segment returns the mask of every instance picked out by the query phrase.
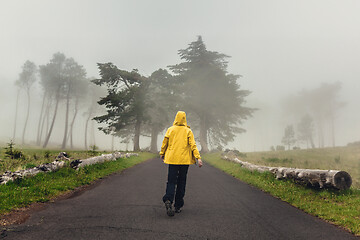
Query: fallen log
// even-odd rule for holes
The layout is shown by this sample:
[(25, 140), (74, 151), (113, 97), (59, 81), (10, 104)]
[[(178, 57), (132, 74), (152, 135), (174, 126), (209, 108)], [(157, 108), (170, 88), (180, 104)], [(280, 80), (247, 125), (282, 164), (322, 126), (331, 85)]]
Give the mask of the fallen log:
[(97, 164), (98, 163), (102, 163), (106, 161), (114, 161), (118, 159), (119, 158), (128, 158), (131, 156), (138, 156), (138, 154), (136, 153), (125, 153), (115, 152), (111, 154), (107, 154), (86, 159), (81, 160), (79, 159), (75, 160), (70, 163), (70, 166), (75, 169), (80, 169), (78, 168), (83, 167), (89, 165)]
[(352, 179), (350, 175), (345, 171), (333, 170), (305, 169), (290, 168), (280, 167), (271, 167), (252, 164), (238, 159), (234, 153), (230, 151), (227, 154), (223, 155), (223, 158), (240, 164), (243, 167), (251, 171), (265, 172), (269, 172), (273, 173), (276, 179), (292, 179), (299, 183), (318, 188), (332, 188), (336, 189), (341, 190), (349, 189), (352, 184)]
[(29, 169), (14, 171), (16, 172), (7, 171), (2, 175), (0, 175), (0, 184), (5, 184), (10, 181), (15, 181), (13, 180), (23, 178), (29, 176), (34, 176), (41, 172), (51, 172), (56, 171), (61, 168), (65, 166), (65, 162), (63, 161), (55, 160), (54, 162), (39, 165), (39, 166), (32, 168), (27, 168)]
[[(2, 175), (0, 175), (0, 184), (5, 184), (10, 181), (14, 181), (14, 180), (30, 176), (34, 176), (41, 172), (53, 172), (58, 170), (66, 165), (65, 162), (70, 160), (65, 152), (60, 152), (59, 154), (53, 162), (39, 165), (39, 166), (32, 168), (27, 168), (29, 169), (14, 171), (16, 172), (7, 171)], [(126, 157), (127, 158), (134, 155), (139, 156), (135, 153), (124, 153), (116, 152), (111, 154), (107, 154), (91, 158), (80, 160), (75, 160), (70, 163), (70, 167), (77, 169), (84, 166), (107, 161), (114, 161), (118, 159), (118, 158), (122, 158)]]

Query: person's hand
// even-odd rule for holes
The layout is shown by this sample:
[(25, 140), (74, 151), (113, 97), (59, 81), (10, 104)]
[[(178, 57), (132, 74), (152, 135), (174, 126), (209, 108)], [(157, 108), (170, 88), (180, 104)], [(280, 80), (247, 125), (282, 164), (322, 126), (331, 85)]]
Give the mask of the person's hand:
[(201, 168), (203, 164), (201, 159), (198, 159), (198, 164), (200, 169)]
[(164, 160), (164, 155), (160, 155), (160, 159), (163, 160)]

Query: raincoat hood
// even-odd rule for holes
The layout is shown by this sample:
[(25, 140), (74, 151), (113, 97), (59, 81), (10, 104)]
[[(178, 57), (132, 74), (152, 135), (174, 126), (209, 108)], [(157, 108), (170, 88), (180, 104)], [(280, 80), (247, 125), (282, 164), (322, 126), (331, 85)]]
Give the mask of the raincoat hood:
[(175, 118), (173, 125), (180, 126), (187, 126), (186, 115), (186, 113), (182, 111), (178, 111)]

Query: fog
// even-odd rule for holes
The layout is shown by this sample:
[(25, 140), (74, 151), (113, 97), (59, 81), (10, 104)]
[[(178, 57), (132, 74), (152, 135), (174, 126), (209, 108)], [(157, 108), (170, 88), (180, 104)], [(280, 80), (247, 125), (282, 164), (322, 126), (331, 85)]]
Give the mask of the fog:
[[(18, 79), (24, 63), (29, 60), (38, 65), (46, 65), (56, 52), (64, 53), (68, 58), (73, 58), (87, 70), (87, 77), (99, 78), (97, 63), (111, 62), (121, 69), (131, 70), (137, 68), (142, 75), (149, 76), (154, 71), (180, 62), (177, 50), (185, 48), (200, 35), (208, 50), (223, 53), (231, 56), (228, 69), (230, 73), (243, 75), (238, 81), (242, 88), (252, 92), (247, 98), (246, 106), (259, 109), (241, 126), (247, 130), (226, 147), (235, 148), (241, 151), (262, 151), (269, 150), (271, 146), (281, 145), (285, 127), (290, 124), (297, 125), (299, 121), (292, 111), (288, 112), (284, 104), (290, 96), (297, 96), (303, 91), (311, 91), (325, 84), (341, 83), (341, 88), (338, 93), (337, 100), (346, 104), (337, 110), (334, 117), (335, 145), (342, 146), (348, 143), (360, 140), (360, 114), (358, 110), (360, 83), (360, 30), (360, 2), (356, 0), (335, 1), (331, 0), (306, 1), (286, 0), (249, 0), (245, 1), (229, 0), (214, 1), (124, 0), (111, 0), (97, 1), (93, 0), (61, 1), (37, 0), (0, 1), (0, 109), (0, 142), (4, 143), (9, 142), (13, 135), (17, 89), (14, 82)], [(28, 127), (25, 138), (29, 145), (35, 140), (42, 98), (41, 88), (37, 81), (31, 91), (31, 108)], [(50, 140), (52, 146), (60, 146), (64, 129), (64, 110), (62, 106), (54, 126), (54, 132)], [(84, 139), (85, 109), (81, 109), (75, 127), (74, 141), (77, 148), (84, 148)], [(16, 143), (20, 142), (26, 113), (26, 97), (23, 91), (19, 100), (19, 109), (16, 132)], [(104, 149), (110, 149), (112, 138), (96, 130), (93, 138), (90, 133), (90, 144), (95, 144)], [(329, 130), (330, 126), (324, 125), (324, 147), (333, 145)], [(142, 136), (140, 144), (142, 148), (148, 147), (149, 139)], [(119, 139), (115, 139), (115, 148), (124, 150), (127, 146), (119, 143)], [(318, 148), (318, 134), (314, 131), (315, 144)], [(98, 126), (94, 122), (94, 130)], [(163, 135), (159, 139), (159, 146)]]

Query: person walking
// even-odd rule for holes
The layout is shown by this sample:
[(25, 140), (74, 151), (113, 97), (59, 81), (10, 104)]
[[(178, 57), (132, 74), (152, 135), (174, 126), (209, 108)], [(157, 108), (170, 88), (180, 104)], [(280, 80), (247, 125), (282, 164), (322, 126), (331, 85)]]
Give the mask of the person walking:
[[(166, 192), (163, 198), (168, 216), (174, 216), (174, 213), (180, 213), (184, 203), (187, 174), (189, 165), (196, 164), (197, 159), (199, 167), (202, 167), (202, 162), (200, 154), (197, 148), (193, 133), (189, 126), (187, 124), (186, 117), (186, 113), (182, 111), (178, 111), (175, 118), (173, 125), (167, 129), (162, 145), (160, 153), (160, 156), (164, 163), (168, 164), (168, 176), (166, 188)], [(174, 201), (175, 197), (174, 210), (172, 205)]]

